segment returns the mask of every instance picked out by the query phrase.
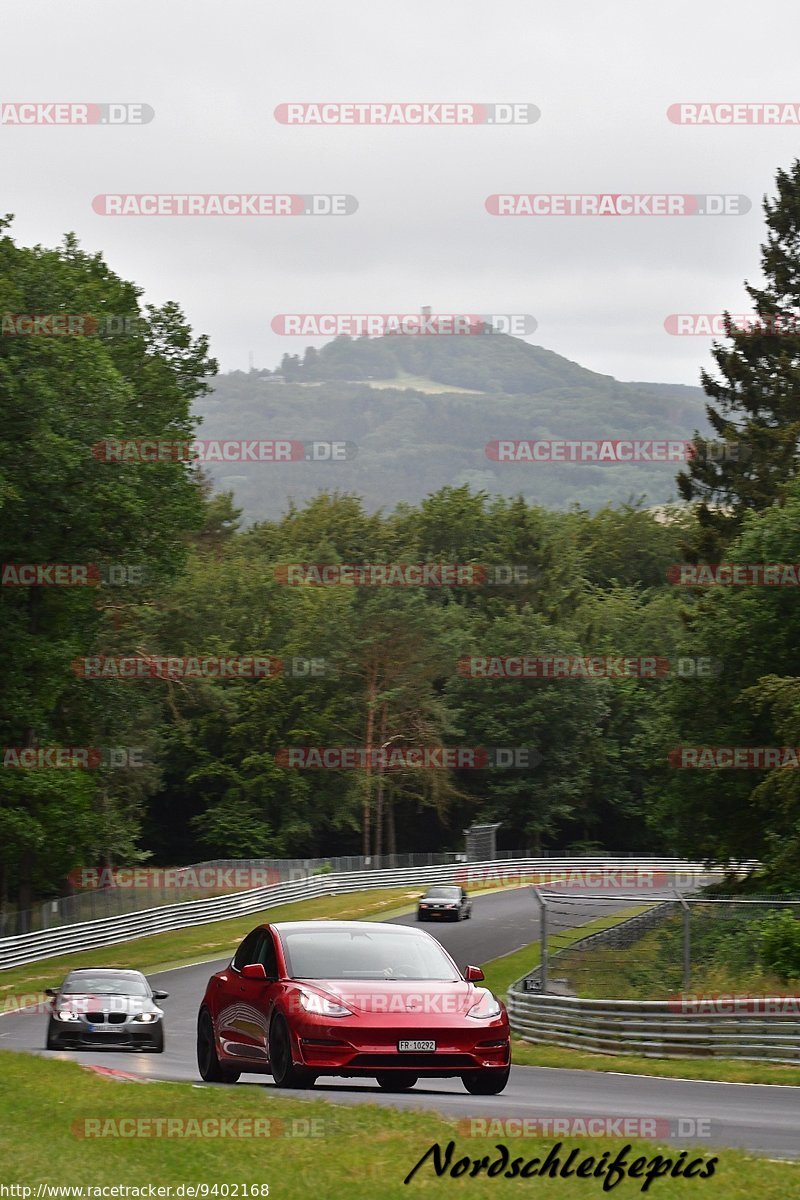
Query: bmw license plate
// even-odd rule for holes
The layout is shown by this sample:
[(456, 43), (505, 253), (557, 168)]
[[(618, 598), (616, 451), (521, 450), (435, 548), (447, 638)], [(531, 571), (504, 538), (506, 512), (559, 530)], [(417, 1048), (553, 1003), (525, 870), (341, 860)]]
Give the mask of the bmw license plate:
[(398, 1052), (436, 1052), (436, 1042), (432, 1040), (400, 1040), (398, 1043)]

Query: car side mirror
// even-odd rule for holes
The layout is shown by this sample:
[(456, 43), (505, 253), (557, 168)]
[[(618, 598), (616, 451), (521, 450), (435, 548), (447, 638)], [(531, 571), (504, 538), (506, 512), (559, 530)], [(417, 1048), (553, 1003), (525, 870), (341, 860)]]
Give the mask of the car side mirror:
[(156, 1000), (163, 1000), (169, 997), (169, 992), (162, 990), (153, 990), (153, 998)]
[(56, 990), (52, 988), (45, 988), (44, 991), (44, 995), (49, 996), (47, 997), (55, 998), (57, 994)]
[(270, 981), (263, 964), (257, 963), (244, 965), (241, 972), (242, 978), (255, 981), (266, 982)]
[(473, 983), (483, 981), (485, 977), (484, 973), (480, 967), (469, 965), (466, 968), (464, 976), (466, 981)]

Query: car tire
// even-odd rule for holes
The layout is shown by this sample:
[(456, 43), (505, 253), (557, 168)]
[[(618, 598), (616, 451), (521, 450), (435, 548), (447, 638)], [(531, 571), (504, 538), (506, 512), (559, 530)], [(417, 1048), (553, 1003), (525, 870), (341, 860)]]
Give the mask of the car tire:
[(467, 1091), (474, 1095), (495, 1095), (501, 1093), (506, 1087), (510, 1073), (510, 1067), (499, 1069), (492, 1068), (465, 1073), (461, 1078)]
[(269, 1065), (276, 1086), (284, 1088), (308, 1088), (313, 1086), (317, 1077), (313, 1071), (295, 1065), (292, 1060), (290, 1031), (285, 1018), (278, 1013), (272, 1020), (269, 1035)]
[(234, 1084), (238, 1081), (241, 1072), (222, 1066), (218, 1056), (211, 1016), (207, 1009), (202, 1009), (198, 1018), (197, 1045), (197, 1062), (200, 1075), (207, 1082)]
[(426, 919), (422, 914), (418, 912), (417, 915), (417, 921), (422, 922)]
[(376, 1081), (381, 1089), (390, 1092), (399, 1092), (408, 1090), (413, 1087), (418, 1081), (419, 1076), (409, 1071), (390, 1071), (376, 1074)]
[(53, 1018), (49, 1018), (47, 1027), (46, 1040), (46, 1049), (51, 1050), (55, 1050), (60, 1049), (60, 1043), (56, 1035), (56, 1028)]
[(154, 1042), (152, 1047), (150, 1048), (153, 1053), (164, 1053), (165, 1042), (163, 1026), (160, 1025), (154, 1037)]

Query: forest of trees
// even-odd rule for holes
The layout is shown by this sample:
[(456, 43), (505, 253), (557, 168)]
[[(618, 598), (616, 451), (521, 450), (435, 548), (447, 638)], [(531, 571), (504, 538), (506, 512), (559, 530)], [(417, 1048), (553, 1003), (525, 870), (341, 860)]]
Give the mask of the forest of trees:
[[(567, 853), (598, 849), (686, 854), (720, 861), (760, 857), (772, 887), (800, 887), (800, 771), (675, 769), (676, 746), (787, 746), (800, 742), (800, 596), (796, 587), (684, 587), (675, 583), (674, 563), (800, 563), (800, 337), (731, 330), (730, 345), (714, 350), (718, 375), (705, 378), (711, 427), (754, 448), (745, 462), (694, 460), (678, 481), (686, 504), (656, 514), (641, 503), (553, 511), (521, 497), (497, 497), (465, 485), (442, 487), (420, 502), (371, 512), (356, 495), (330, 489), (272, 519), (245, 524), (231, 491), (218, 491), (187, 461), (103, 463), (91, 450), (103, 438), (189, 439), (196, 428), (195, 408), (216, 372), (206, 337), (193, 335), (176, 303), (140, 309), (140, 290), (68, 238), (59, 249), (18, 247), (5, 220), (0, 228), (0, 311), (126, 314), (139, 317), (134, 335), (0, 338), (2, 564), (126, 564), (145, 568), (135, 585), (2, 587), (0, 706), (5, 767), (0, 773), (0, 903), (27, 907), (38, 897), (61, 893), (75, 866), (191, 862), (202, 859), (460, 848), (463, 828), (473, 820), (501, 822), (501, 845)], [(285, 766), (281, 751), (297, 746), (389, 747), (507, 746), (536, 749), (537, 766), (514, 769), (301, 770)], [(525, 576), (504, 586), (380, 587), (285, 585), (287, 564), (432, 563), (525, 567)], [(750, 291), (757, 314), (797, 318), (800, 307), (800, 164), (793, 165), (768, 204), (763, 289)], [(74, 661), (87, 656), (275, 656), (289, 666), (268, 678), (215, 680), (164, 674), (132, 682), (81, 678)], [(515, 655), (649, 657), (667, 661), (657, 678), (474, 679), (459, 668), (465, 658)], [(8, 751), (60, 746), (141, 747), (143, 766), (22, 769)], [(318, 660), (305, 676), (292, 671), (292, 660)]]

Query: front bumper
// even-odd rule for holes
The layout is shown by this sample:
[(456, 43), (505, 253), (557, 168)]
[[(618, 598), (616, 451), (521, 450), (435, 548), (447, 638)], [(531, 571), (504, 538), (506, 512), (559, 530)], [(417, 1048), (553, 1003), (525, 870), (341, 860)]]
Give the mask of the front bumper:
[[(296, 1026), (294, 1033), (296, 1061), (320, 1074), (373, 1076), (378, 1071), (412, 1071), (420, 1076), (437, 1077), (457, 1076), (467, 1071), (506, 1067), (510, 1062), (510, 1040), (508, 1028), (503, 1022), (484, 1022), (481, 1028), (441, 1027), (364, 1026), (349, 1021), (333, 1026)], [(431, 1052), (399, 1051), (397, 1047), (400, 1039), (416, 1039), (436, 1042), (436, 1050)]]
[(161, 1018), (153, 1022), (145, 1023), (129, 1018), (122, 1021), (90, 1021), (82, 1015), (77, 1021), (63, 1021), (55, 1017), (50, 1018), (50, 1040), (60, 1048), (79, 1047), (148, 1048), (156, 1045), (163, 1036), (163, 1022)]

